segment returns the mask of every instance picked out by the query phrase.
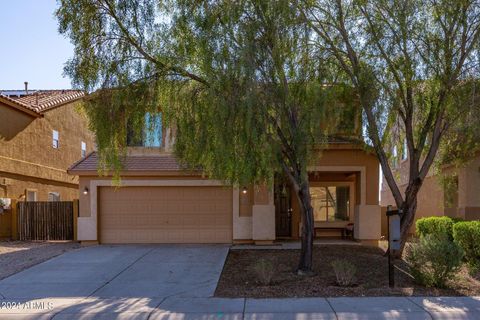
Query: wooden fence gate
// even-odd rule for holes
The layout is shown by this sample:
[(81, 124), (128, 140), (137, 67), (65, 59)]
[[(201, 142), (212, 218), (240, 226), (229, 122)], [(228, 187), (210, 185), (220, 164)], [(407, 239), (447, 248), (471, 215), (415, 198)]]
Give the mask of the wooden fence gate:
[(36, 202), (17, 202), (18, 236), (20, 240), (74, 240), (74, 201), (42, 202), (34, 201)]

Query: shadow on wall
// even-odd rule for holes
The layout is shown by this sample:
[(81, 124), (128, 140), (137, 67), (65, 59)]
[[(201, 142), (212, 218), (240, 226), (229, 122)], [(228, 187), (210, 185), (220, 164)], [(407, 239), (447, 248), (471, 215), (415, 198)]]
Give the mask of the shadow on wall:
[(35, 118), (29, 115), (22, 113), (7, 106), (0, 104), (0, 141), (10, 141), (18, 134), (28, 127), (35, 119)]

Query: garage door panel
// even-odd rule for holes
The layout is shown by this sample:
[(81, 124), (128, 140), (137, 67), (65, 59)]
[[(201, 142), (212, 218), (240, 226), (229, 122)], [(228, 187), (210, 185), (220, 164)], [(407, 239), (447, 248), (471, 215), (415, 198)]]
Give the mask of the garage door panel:
[(105, 243), (224, 243), (226, 238), (231, 237), (231, 230), (206, 229), (204, 230), (185, 230), (180, 233), (176, 230), (164, 229), (157, 230), (145, 229), (122, 229), (124, 230), (108, 231), (102, 236), (102, 242)]
[(100, 241), (104, 243), (230, 243), (232, 239), (232, 188), (216, 187), (124, 187), (120, 188), (106, 187), (101, 187), (99, 191), (99, 211)]

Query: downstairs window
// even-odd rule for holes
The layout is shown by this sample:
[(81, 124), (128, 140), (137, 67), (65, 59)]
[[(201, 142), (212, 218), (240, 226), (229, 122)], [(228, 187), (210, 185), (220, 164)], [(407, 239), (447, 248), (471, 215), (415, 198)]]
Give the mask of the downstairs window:
[(350, 217), (350, 186), (322, 186), (320, 187), (310, 187), (311, 200), (314, 213), (314, 220), (321, 222), (348, 221)]

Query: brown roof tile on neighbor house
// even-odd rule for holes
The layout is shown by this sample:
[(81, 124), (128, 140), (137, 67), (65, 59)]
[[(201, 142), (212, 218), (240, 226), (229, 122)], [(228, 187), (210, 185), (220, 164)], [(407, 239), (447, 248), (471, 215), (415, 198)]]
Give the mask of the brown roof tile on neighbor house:
[[(123, 170), (128, 171), (180, 171), (183, 169), (174, 156), (170, 154), (159, 154), (155, 155), (127, 156), (123, 161)], [(88, 156), (74, 164), (70, 167), (69, 171), (73, 173), (84, 171), (96, 171), (98, 166), (98, 156), (96, 152), (92, 152)]]
[(51, 108), (71, 102), (83, 97), (85, 92), (78, 90), (29, 90), (28, 93), (22, 90), (0, 90), (0, 97), (19, 105), (37, 113), (41, 113)]

